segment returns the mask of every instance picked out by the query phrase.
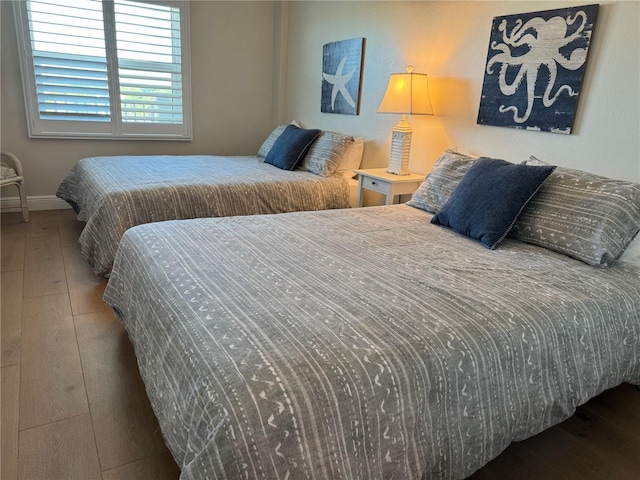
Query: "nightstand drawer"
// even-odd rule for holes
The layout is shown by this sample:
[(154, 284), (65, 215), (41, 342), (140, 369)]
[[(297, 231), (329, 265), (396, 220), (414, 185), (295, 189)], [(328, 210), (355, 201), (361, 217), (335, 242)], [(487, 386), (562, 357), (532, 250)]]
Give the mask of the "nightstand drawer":
[(397, 175), (388, 173), (383, 167), (376, 169), (358, 169), (353, 171), (359, 176), (359, 185), (357, 197), (357, 206), (363, 206), (363, 190), (371, 190), (385, 195), (385, 204), (389, 205), (400, 202), (402, 195), (412, 194), (420, 185), (425, 176), (419, 174)]
[(389, 182), (382, 181), (378, 179), (365, 176), (362, 181), (363, 188), (379, 192), (384, 194), (389, 193), (390, 186)]

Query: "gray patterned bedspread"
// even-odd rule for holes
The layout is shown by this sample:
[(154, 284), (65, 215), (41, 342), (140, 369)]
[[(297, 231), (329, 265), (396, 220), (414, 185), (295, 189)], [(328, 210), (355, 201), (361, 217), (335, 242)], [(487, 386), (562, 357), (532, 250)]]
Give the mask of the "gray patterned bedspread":
[(429, 223), (430, 215), (405, 205), (356, 209), (158, 223), (130, 229), (124, 236), (104, 298), (114, 308), (128, 330), (146, 387), (167, 443), (181, 469), (181, 479), (303, 479), (419, 479), (464, 478), (499, 454), (510, 442), (528, 437), (570, 416), (578, 406), (600, 392), (623, 382), (640, 384), (640, 270), (620, 265), (601, 270), (545, 249), (508, 239), (495, 251)]
[(285, 171), (264, 163), (257, 157), (183, 156), (115, 156), (111, 157), (93, 157), (80, 160), (63, 180), (56, 195), (71, 204), (78, 215), (78, 219), (87, 222), (79, 238), (82, 255), (90, 264), (96, 274), (105, 274), (109, 272), (122, 235), (131, 226), (166, 220), (291, 212), (295, 211), (345, 208), (349, 206), (349, 187), (340, 174), (327, 178), (303, 171)]

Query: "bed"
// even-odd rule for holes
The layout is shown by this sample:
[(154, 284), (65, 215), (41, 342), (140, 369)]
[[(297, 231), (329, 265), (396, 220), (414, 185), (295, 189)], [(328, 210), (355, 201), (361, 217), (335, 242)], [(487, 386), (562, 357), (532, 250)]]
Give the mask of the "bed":
[[(625, 382), (640, 385), (640, 266), (618, 260), (600, 268), (566, 254), (557, 240), (557, 251), (517, 239), (526, 229), (528, 218), (495, 249), (431, 222), (435, 215), (425, 209), (404, 204), (369, 208), (164, 222), (131, 228), (124, 235), (104, 297), (128, 330), (149, 397), (168, 446), (181, 470), (181, 479), (226, 478), (465, 478), (503, 451), (513, 441), (525, 439), (571, 416), (576, 407), (604, 390)], [(634, 214), (640, 229), (640, 185), (631, 186)], [(541, 201), (520, 213), (533, 218), (549, 192), (540, 190)], [(432, 187), (430, 196), (421, 190), (429, 202), (451, 195)], [(445, 183), (457, 176), (447, 172)], [(627, 204), (619, 215), (629, 214)]]
[[(121, 237), (128, 228), (141, 224), (166, 220), (291, 212), (303, 210), (319, 210), (351, 207), (358, 183), (349, 179), (350, 164), (341, 167), (340, 160), (354, 138), (341, 135), (348, 142), (334, 143), (316, 152), (322, 160), (330, 160), (337, 155), (331, 171), (310, 169), (289, 171), (267, 163), (266, 158), (270, 149), (261, 149), (261, 156), (129, 156), (91, 157), (80, 160), (64, 178), (57, 192), (57, 196), (68, 202), (76, 211), (78, 220), (86, 222), (79, 239), (82, 254), (97, 275), (108, 275)], [(359, 167), (362, 152), (361, 148), (356, 159)], [(325, 138), (321, 136), (313, 146)], [(312, 147), (308, 155), (315, 153)]]

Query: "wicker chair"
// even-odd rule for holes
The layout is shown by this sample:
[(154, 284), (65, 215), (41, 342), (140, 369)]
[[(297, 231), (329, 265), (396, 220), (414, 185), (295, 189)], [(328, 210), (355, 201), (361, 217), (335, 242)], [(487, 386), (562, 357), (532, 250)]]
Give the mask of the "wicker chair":
[(25, 191), (24, 188), (24, 180), (21, 162), (16, 156), (8, 152), (1, 152), (0, 175), (0, 187), (14, 185), (18, 188), (21, 206), (24, 222), (29, 222), (29, 215)]

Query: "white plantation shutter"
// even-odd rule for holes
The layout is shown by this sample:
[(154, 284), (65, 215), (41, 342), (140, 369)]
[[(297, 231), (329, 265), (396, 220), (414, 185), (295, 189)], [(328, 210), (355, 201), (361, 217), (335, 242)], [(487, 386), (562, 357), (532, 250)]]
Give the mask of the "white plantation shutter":
[(59, 120), (110, 121), (110, 112), (106, 60), (101, 62), (89, 57), (75, 56), (71, 58), (44, 52), (34, 53), (34, 62), (38, 108), (39, 115), (42, 119)]
[(107, 67), (103, 22), (102, 5), (98, 2), (88, 2), (81, 7), (68, 7), (44, 1), (26, 3), (31, 35), (30, 39), (36, 86), (38, 113), (42, 119), (55, 120), (109, 121), (110, 114)]
[(15, 4), (18, 39), (24, 51), (21, 62), (30, 133), (32, 137), (98, 138), (144, 138), (191, 139), (188, 57), (188, 15), (186, 2), (156, 2), (143, 0), (29, 0)]
[(182, 124), (182, 83), (180, 29), (179, 11), (170, 7), (149, 5), (126, 1), (116, 0), (114, 4), (115, 16), (116, 40), (122, 116), (124, 122), (159, 123)]

